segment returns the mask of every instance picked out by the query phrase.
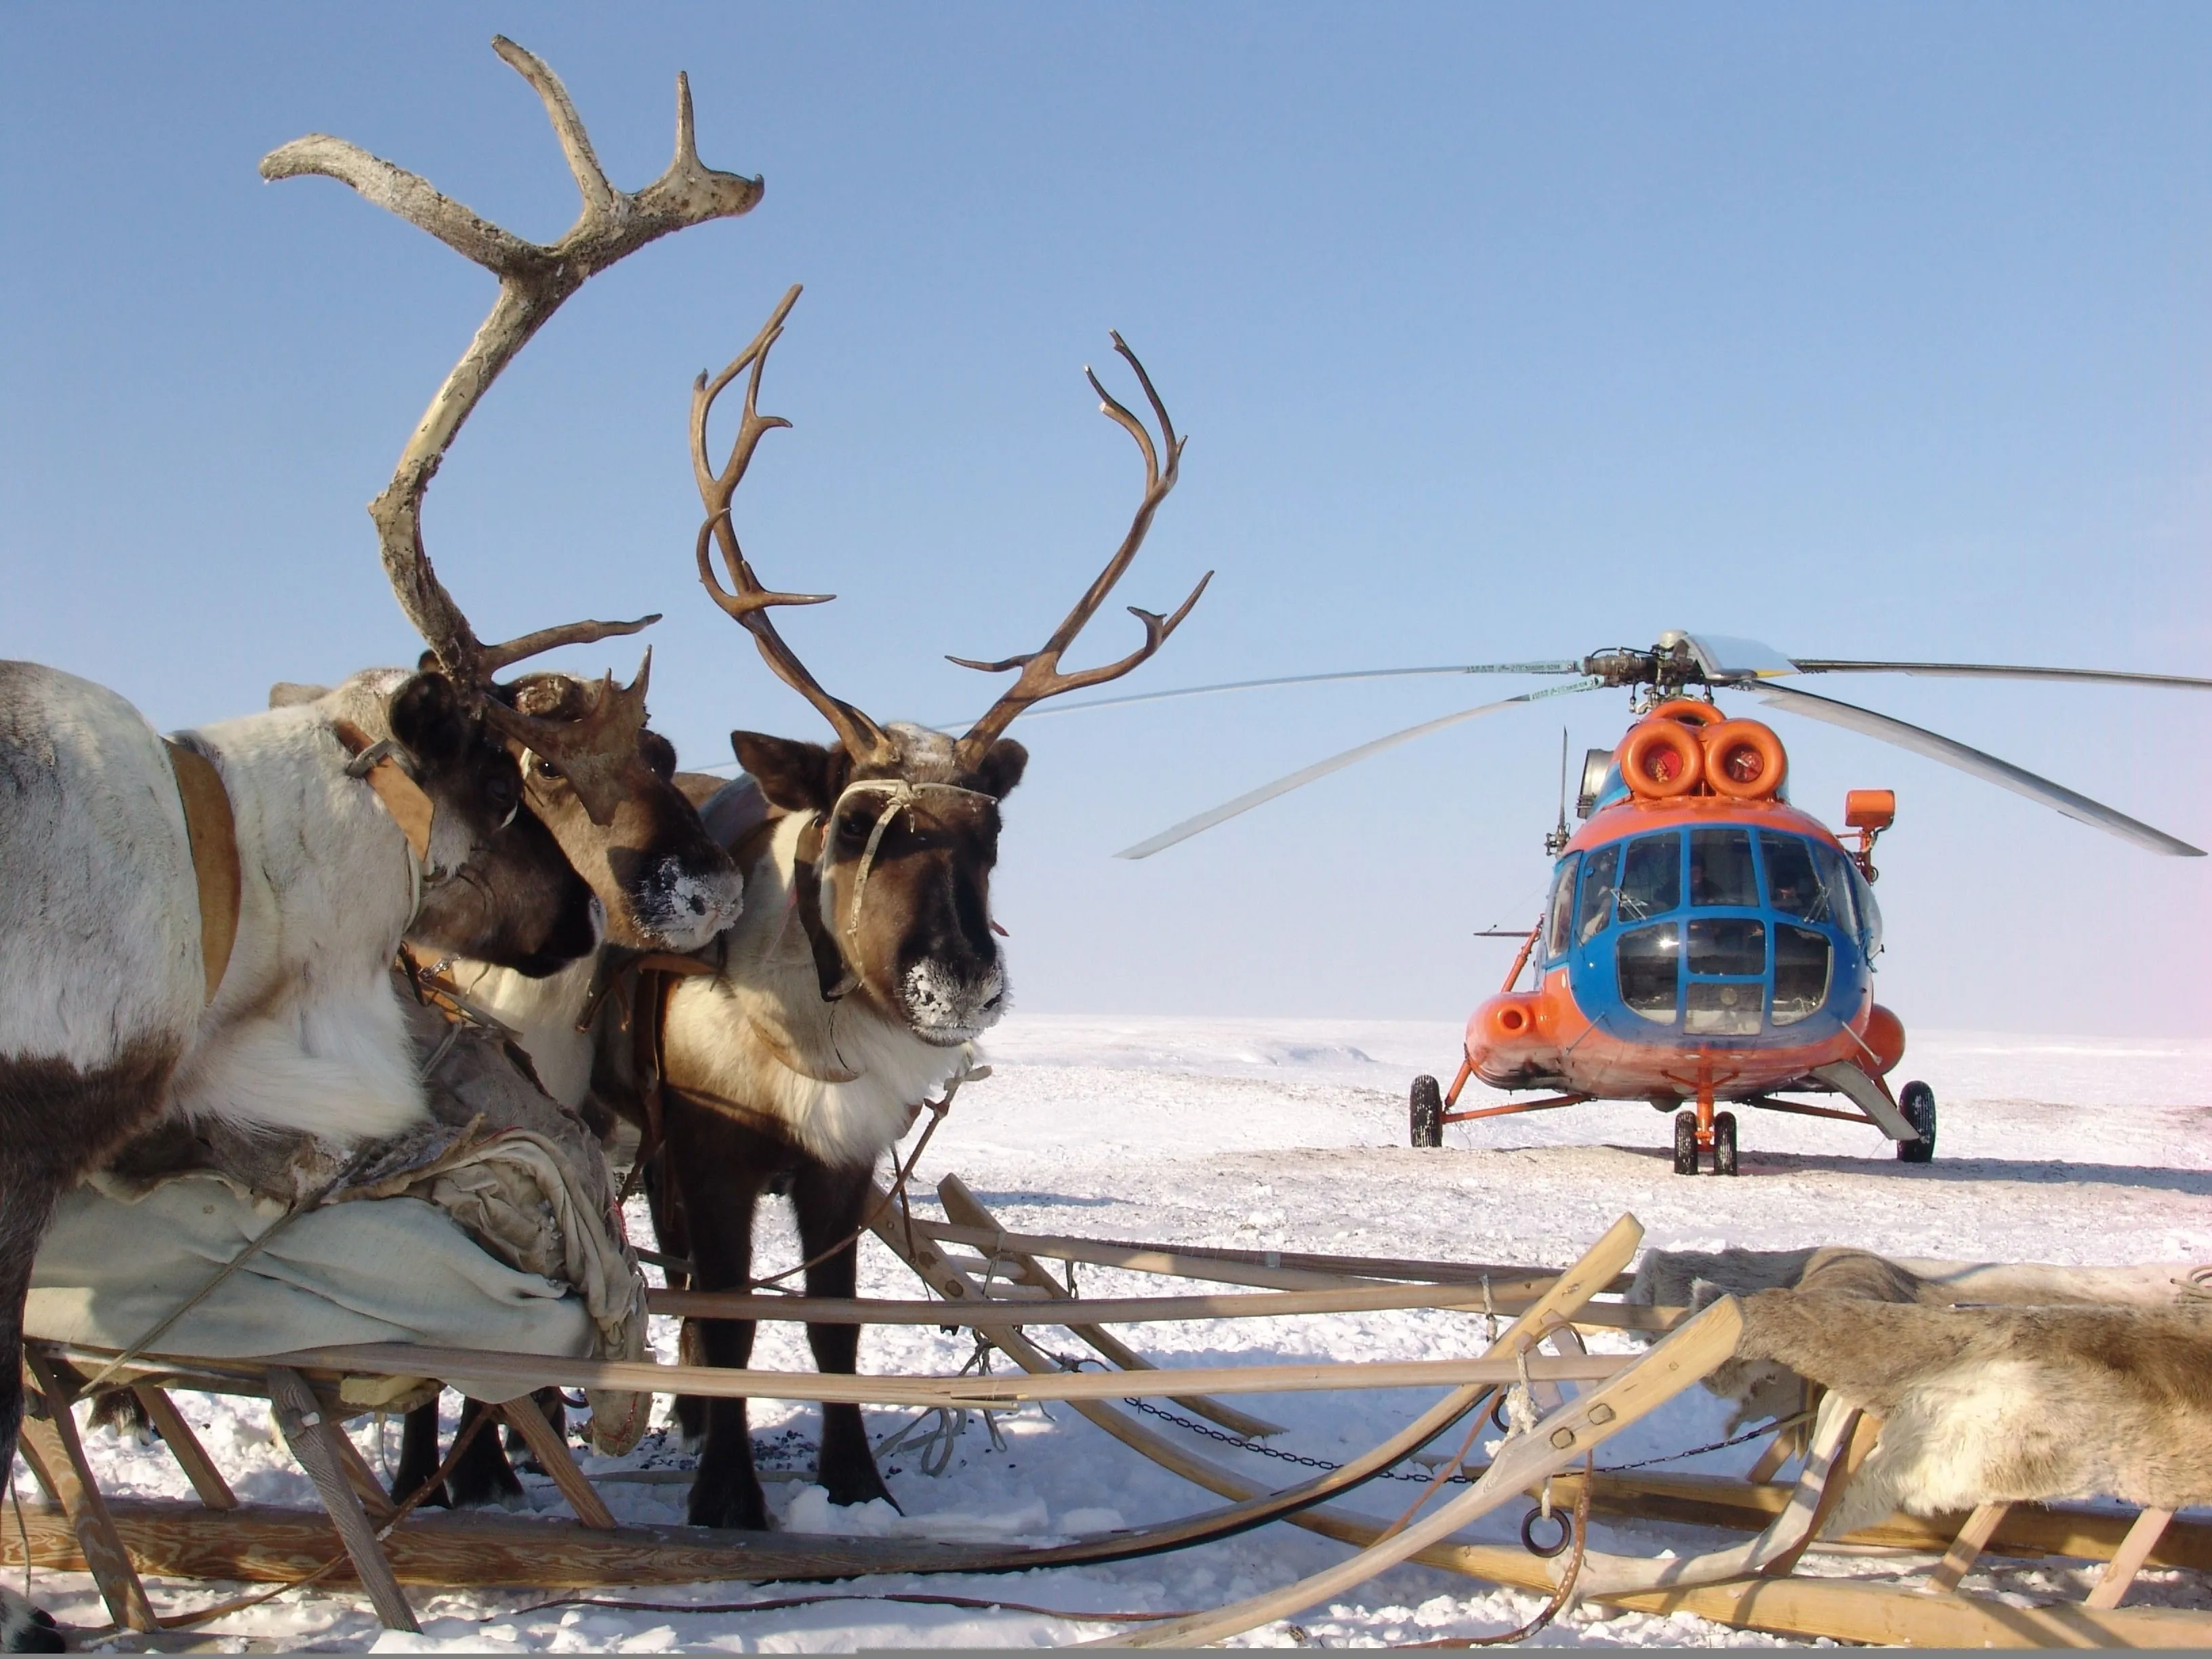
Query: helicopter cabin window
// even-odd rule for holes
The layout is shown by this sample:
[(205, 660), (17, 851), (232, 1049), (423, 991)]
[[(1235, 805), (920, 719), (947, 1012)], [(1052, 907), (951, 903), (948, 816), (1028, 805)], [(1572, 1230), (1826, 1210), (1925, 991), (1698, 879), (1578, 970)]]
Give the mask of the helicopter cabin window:
[(1712, 1036), (1755, 1036), (1760, 1031), (1763, 988), (1753, 982), (1693, 981), (1688, 986), (1685, 1003), (1684, 1028), (1686, 1034)]
[(1576, 915), (1574, 941), (1577, 945), (1586, 944), (1611, 921), (1615, 890), (1615, 875), (1620, 860), (1620, 844), (1608, 844), (1587, 856), (1581, 885), (1581, 898)]
[(1832, 949), (1826, 936), (1811, 929), (1784, 924), (1776, 929), (1774, 983), (1771, 1019), (1776, 1027), (1796, 1024), (1816, 1013), (1826, 1000), (1832, 967)]
[(1618, 983), (1623, 1002), (1640, 1018), (1659, 1024), (1672, 1024), (1676, 1008), (1680, 942), (1678, 924), (1669, 923), (1635, 929), (1620, 936), (1617, 950)]
[(1760, 977), (1765, 971), (1765, 925), (1759, 921), (1730, 917), (1693, 920), (1688, 925), (1688, 963), (1690, 974), (1698, 975)]
[(1624, 923), (1644, 920), (1677, 908), (1680, 902), (1680, 836), (1679, 831), (1640, 837), (1627, 843), (1618, 898), (1619, 918)]
[(1757, 836), (1759, 852), (1765, 865), (1770, 902), (1776, 912), (1815, 922), (1832, 921), (1834, 915), (1827, 888), (1815, 867), (1812, 845), (1801, 837), (1762, 831)]
[(1576, 878), (1582, 861), (1581, 853), (1571, 854), (1559, 865), (1547, 914), (1547, 918), (1545, 939), (1545, 953), (1547, 960), (1558, 957), (1565, 948), (1569, 922), (1576, 890)]
[(1756, 878), (1752, 857), (1749, 830), (1739, 827), (1719, 827), (1690, 831), (1690, 896), (1692, 906), (1757, 908), (1759, 902)]

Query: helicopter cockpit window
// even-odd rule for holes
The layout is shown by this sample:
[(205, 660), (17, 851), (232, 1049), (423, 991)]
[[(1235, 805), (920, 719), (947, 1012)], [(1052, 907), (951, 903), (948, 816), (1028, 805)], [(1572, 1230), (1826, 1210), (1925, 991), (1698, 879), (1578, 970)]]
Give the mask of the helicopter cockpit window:
[(1638, 1016), (1657, 1024), (1672, 1024), (1676, 1010), (1680, 943), (1679, 924), (1667, 923), (1635, 929), (1620, 935), (1617, 949), (1617, 975), (1622, 1002)]
[(1757, 908), (1759, 898), (1748, 830), (1738, 826), (1694, 830), (1690, 832), (1690, 897), (1693, 907), (1736, 906)]
[(1547, 913), (1547, 917), (1545, 938), (1545, 953), (1547, 960), (1559, 957), (1565, 946), (1576, 889), (1576, 878), (1583, 859), (1578, 852), (1567, 857), (1559, 866)]
[(1850, 882), (1850, 890), (1858, 912), (1859, 927), (1864, 951), (1869, 961), (1880, 954), (1882, 945), (1882, 923), (1880, 910), (1870, 887), (1854, 860), (1845, 858), (1844, 862)]
[(1826, 936), (1811, 929), (1784, 924), (1776, 929), (1774, 981), (1771, 1020), (1776, 1027), (1796, 1024), (1816, 1013), (1826, 1000), (1832, 965), (1832, 949)]
[(1855, 938), (1860, 935), (1862, 926), (1856, 902), (1857, 892), (1854, 888), (1848, 855), (1833, 845), (1816, 842), (1814, 851), (1824, 887), (1832, 900), (1834, 922)]
[(1680, 902), (1680, 837), (1678, 832), (1639, 837), (1627, 843), (1618, 901), (1620, 920), (1624, 923), (1640, 921), (1678, 908)]
[(1611, 921), (1620, 848), (1618, 842), (1602, 848), (1587, 856), (1581, 886), (1581, 897), (1576, 914), (1574, 941), (1577, 945), (1587, 943)]
[(1814, 922), (1833, 921), (1834, 909), (1826, 886), (1814, 866), (1812, 845), (1802, 837), (1762, 831), (1758, 834), (1759, 848), (1765, 864), (1770, 902), (1776, 911)]

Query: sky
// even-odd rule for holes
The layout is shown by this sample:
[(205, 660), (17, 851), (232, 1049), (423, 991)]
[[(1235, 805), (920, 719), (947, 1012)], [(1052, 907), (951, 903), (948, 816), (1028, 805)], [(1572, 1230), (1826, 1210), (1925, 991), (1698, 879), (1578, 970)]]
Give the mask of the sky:
[[(1128, 690), (1340, 669), (1575, 656), (1683, 628), (1756, 638), (1794, 656), (1955, 659), (2212, 673), (2205, 568), (2212, 514), (2212, 13), (2182, 6), (507, 6), (0, 7), (0, 650), (112, 685), (165, 730), (260, 708), (269, 685), (413, 658), (362, 508), (492, 298), (488, 275), (330, 180), (260, 181), (259, 156), (312, 130), (354, 139), (526, 237), (557, 238), (576, 197), (536, 98), (488, 46), (504, 30), (563, 76), (615, 184), (635, 190), (666, 164), (676, 71), (690, 71), (705, 161), (767, 180), (754, 213), (659, 241), (585, 286), (490, 391), (429, 493), (425, 533), (441, 575), (483, 636), (655, 610), (653, 714), (691, 764), (728, 761), (731, 728), (827, 736), (696, 587), (685, 427), (690, 377), (735, 353), (791, 283), (807, 288), (769, 370), (763, 406), (795, 423), (766, 440), (736, 512), (764, 581), (841, 597), (780, 625), (823, 683), (882, 720), (972, 716), (995, 685), (943, 660), (1033, 649), (1108, 558), (1139, 494), (1139, 460), (1079, 379), (1122, 331), (1190, 437), (1180, 487), (1072, 661), (1118, 657), (1139, 634), (1121, 604), (1168, 609), (1209, 568), (1213, 587)], [(1626, 696), (1598, 692), (1469, 724), (1343, 773), (1141, 864), (1112, 851), (1336, 749), (1531, 684), (1462, 678), (1255, 693), (1017, 722), (1033, 762), (1008, 813), (996, 898), (1018, 1003), (1035, 1011), (1453, 1018), (1497, 988), (1512, 946), (1473, 935), (1535, 915), (1564, 722), (1574, 752), (1618, 740)], [(1909, 754), (1778, 715), (1798, 803), (1835, 823), (1848, 787), (1894, 787), (1899, 817), (1877, 852), (1889, 940), (1877, 991), (1913, 1027), (2151, 1036), (2203, 1034), (2212, 1006), (2212, 860), (2160, 859)], [(1808, 686), (1933, 726), (2210, 847), (2212, 696), (1871, 678)], [(568, 653), (568, 666), (631, 668), (628, 641)]]

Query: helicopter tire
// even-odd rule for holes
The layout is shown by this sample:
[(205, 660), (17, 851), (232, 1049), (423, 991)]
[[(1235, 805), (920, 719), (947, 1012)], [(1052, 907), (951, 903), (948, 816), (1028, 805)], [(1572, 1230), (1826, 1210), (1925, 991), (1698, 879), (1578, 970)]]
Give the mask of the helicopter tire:
[(1896, 1142), (1895, 1152), (1899, 1162), (1922, 1164), (1931, 1162), (1935, 1153), (1937, 1128), (1936, 1102), (1931, 1088), (1923, 1081), (1913, 1081), (1905, 1085), (1898, 1099), (1900, 1111), (1918, 1133), (1918, 1140)]
[(1694, 1176), (1698, 1172), (1699, 1162), (1696, 1115), (1692, 1111), (1678, 1111), (1674, 1119), (1674, 1170), (1679, 1176)]
[(1417, 1077), (1412, 1086), (1410, 1106), (1410, 1144), (1416, 1148), (1440, 1148), (1443, 1145), (1443, 1106), (1437, 1079), (1425, 1074)]
[(1739, 1174), (1736, 1119), (1732, 1113), (1720, 1112), (1714, 1117), (1713, 1175), (1734, 1177)]

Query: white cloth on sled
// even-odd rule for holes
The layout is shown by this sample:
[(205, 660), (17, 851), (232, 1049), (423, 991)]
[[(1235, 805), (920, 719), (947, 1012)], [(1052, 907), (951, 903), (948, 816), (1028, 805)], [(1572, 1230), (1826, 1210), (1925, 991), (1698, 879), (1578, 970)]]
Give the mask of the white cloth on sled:
[[(361, 1342), (411, 1342), (570, 1357), (592, 1354), (595, 1332), (581, 1302), (566, 1284), (506, 1266), (477, 1245), (441, 1209), (417, 1199), (402, 1197), (337, 1205), (304, 1213), (160, 1338), (155, 1352), (213, 1359), (240, 1358)], [(132, 1202), (85, 1184), (64, 1195), (37, 1259), (26, 1310), (27, 1333), (44, 1340), (107, 1349), (128, 1348), (156, 1327), (284, 1212), (281, 1205), (248, 1199), (219, 1176), (195, 1174), (173, 1179)], [(500, 1401), (526, 1390), (455, 1377), (446, 1380), (479, 1397)]]

